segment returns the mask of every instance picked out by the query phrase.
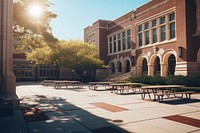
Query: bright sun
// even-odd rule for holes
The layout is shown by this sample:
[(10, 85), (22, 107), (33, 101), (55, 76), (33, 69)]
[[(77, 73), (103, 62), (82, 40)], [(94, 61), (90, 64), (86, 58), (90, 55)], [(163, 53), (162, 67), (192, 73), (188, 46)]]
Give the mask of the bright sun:
[(28, 9), (30, 15), (38, 19), (39, 18), (40, 18), (43, 12), (42, 7), (41, 6), (37, 4), (32, 4), (34, 5), (30, 5)]

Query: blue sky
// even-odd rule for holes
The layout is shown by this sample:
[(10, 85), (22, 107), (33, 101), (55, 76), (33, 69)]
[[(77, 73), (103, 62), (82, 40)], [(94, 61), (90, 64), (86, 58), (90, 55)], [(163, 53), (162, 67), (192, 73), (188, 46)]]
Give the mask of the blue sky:
[(58, 15), (57, 18), (51, 21), (51, 25), (53, 34), (56, 37), (60, 40), (64, 40), (75, 39), (83, 40), (84, 32), (84, 28), (90, 25), (96, 21), (100, 19), (109, 20), (114, 20), (130, 11), (135, 9), (140, 6), (150, 1), (148, 0), (49, 0), (50, 2), (55, 4), (49, 9), (53, 12)]

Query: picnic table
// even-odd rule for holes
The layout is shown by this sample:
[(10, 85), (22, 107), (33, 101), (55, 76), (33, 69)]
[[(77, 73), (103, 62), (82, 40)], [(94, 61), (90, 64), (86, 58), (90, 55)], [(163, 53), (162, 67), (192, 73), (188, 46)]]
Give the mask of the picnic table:
[(54, 88), (57, 89), (63, 87), (61, 86), (66, 86), (64, 87), (68, 88), (68, 86), (78, 87), (82, 86), (81, 82), (79, 81), (73, 81), (65, 80), (63, 81), (54, 81)]
[(103, 86), (106, 88), (104, 89), (110, 89), (110, 84), (114, 83), (112, 82), (89, 82), (89, 89), (92, 90), (97, 90), (98, 87)]
[(127, 91), (132, 90), (134, 92), (138, 91), (136, 90), (139, 89), (139, 92), (142, 85), (142, 83), (113, 83), (115, 84), (110, 84), (111, 87), (112, 85), (110, 92), (111, 90), (111, 93), (115, 92), (121, 94), (125, 91), (129, 92)]
[(148, 95), (150, 100), (151, 98), (151, 94), (153, 94), (154, 98), (153, 100), (162, 101), (164, 96), (167, 96), (169, 98), (173, 98), (169, 96), (173, 95), (173, 97), (176, 97), (176, 94), (181, 94), (180, 98), (184, 97), (183, 96), (184, 93), (186, 96), (186, 98), (190, 99), (191, 94), (195, 93), (192, 91), (176, 92), (177, 89), (184, 87), (183, 85), (152, 85), (150, 86), (145, 86), (141, 87), (142, 92), (141, 94), (141, 98), (144, 99), (145, 99), (145, 96)]
[(41, 82), (42, 86), (53, 86), (54, 85), (54, 81), (56, 80), (44, 80)]

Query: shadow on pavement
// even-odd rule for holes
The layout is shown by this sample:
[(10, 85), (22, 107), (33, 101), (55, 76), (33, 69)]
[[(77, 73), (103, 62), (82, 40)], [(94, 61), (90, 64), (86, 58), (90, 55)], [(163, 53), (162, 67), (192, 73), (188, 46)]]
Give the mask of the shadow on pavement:
[(173, 100), (169, 99), (171, 100), (167, 100), (163, 99), (165, 100), (160, 103), (162, 103), (175, 105), (184, 104), (196, 103), (200, 102), (200, 100), (198, 99), (171, 99)]
[[(105, 133), (131, 133), (113, 124), (114, 123), (119, 123), (124, 121), (117, 120), (110, 120), (99, 117), (83, 109), (72, 104), (65, 99), (63, 99), (59, 97), (53, 97), (41, 95), (34, 95), (36, 96), (28, 97), (23, 97), (21, 100), (21, 109), (23, 116), (26, 121), (26, 124), (28, 129), (30, 133), (55, 133), (74, 132), (78, 132)], [(113, 122), (112, 124), (111, 121)]]

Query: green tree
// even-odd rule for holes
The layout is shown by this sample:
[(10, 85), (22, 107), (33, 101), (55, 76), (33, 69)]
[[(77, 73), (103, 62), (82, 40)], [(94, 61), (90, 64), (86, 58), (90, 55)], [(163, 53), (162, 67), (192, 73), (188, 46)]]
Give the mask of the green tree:
[(97, 50), (95, 47), (95, 45), (87, 43), (82, 41), (71, 40), (69, 41), (61, 41), (55, 45), (48, 45), (44, 43), (43, 42), (43, 47), (37, 48), (31, 51), (26, 53), (27, 58), (30, 62), (38, 64), (50, 64), (56, 66), (74, 69), (81, 74), (81, 72), (86, 71), (87, 71), (88, 76), (94, 78), (95, 76), (95, 72), (97, 68), (103, 68), (105, 63), (101, 60), (100, 60), (97, 54)]
[[(39, 45), (35, 43), (42, 38), (38, 36), (42, 36), (43, 37), (42, 41), (45, 41), (49, 43), (55, 43), (59, 40), (52, 35), (50, 24), (50, 21), (58, 16), (48, 10), (50, 6), (54, 5), (47, 0), (20, 0), (16, 3), (14, 3), (14, 12), (13, 16), (14, 24), (13, 29), (15, 38), (18, 42), (18, 44), (16, 47), (18, 51), (21, 50), (26, 50), (32, 47), (33, 46), (24, 47), (30, 44), (31, 45), (33, 45), (34, 42), (37, 47)], [(41, 8), (41, 16), (37, 18), (33, 17), (30, 13), (29, 11), (31, 7), (31, 5), (33, 5), (36, 4), (40, 6)]]

